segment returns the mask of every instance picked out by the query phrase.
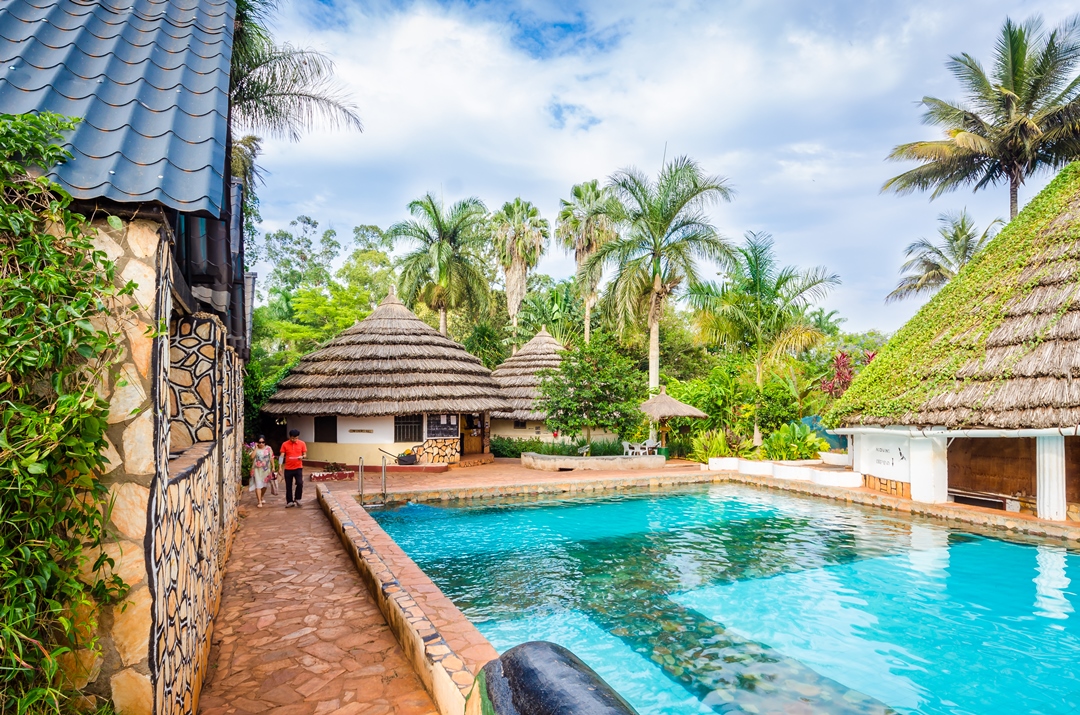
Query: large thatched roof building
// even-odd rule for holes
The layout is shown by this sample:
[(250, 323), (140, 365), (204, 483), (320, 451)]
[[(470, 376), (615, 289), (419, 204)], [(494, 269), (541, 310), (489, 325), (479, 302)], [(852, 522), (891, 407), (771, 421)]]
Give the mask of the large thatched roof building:
[(912, 498), (928, 501), (962, 500), (1037, 512), (1047, 518), (1064, 519), (1072, 503), (1080, 503), (1080, 438), (1075, 437), (1080, 420), (1080, 164), (1065, 168), (969, 265), (910, 320), (862, 372), (830, 414), (830, 421), (855, 438), (855, 467), (885, 482), (908, 481)]
[(306, 356), (281, 383), (263, 411), (286, 417), (290, 428), (299, 428), (313, 460), (355, 462), (357, 453), (378, 460), (380, 448), (395, 454), (421, 444), (421, 461), (456, 461), (461, 452), (487, 452), (487, 413), (509, 407), (497, 384), (481, 361), (416, 317), (395, 295), (389, 295), (368, 317), (342, 332), (322, 348)]

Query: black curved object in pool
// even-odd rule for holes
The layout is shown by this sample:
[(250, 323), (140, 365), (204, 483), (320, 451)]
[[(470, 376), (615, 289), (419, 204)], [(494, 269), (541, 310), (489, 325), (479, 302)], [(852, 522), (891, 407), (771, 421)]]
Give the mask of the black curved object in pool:
[(547, 641), (535, 641), (518, 645), (484, 666), (469, 697), (465, 715), (638, 715), (633, 707), (587, 665), (566, 648)]

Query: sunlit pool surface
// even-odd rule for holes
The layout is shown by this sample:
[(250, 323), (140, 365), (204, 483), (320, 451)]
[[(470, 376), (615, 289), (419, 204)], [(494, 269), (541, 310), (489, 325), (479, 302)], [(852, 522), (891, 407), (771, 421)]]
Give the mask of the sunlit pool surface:
[(501, 652), (527, 640), (549, 640), (569, 647), (645, 715), (722, 712), (781, 713), (1080, 713), (1080, 619), (1075, 584), (1080, 577), (1080, 555), (1057, 546), (1015, 543), (930, 522), (893, 518), (881, 512), (730, 485), (673, 492), (545, 501), (462, 502), (450, 506), (415, 504), (371, 512), (382, 526)]

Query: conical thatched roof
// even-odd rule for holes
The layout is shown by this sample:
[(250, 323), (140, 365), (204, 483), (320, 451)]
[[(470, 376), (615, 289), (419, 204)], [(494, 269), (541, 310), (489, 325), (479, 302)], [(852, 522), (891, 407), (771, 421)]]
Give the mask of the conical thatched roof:
[(953, 427), (1040, 428), (1080, 425), (1080, 164), (1068, 165), (987, 247), (900, 330), (859, 375), (828, 417), (831, 424), (892, 424)]
[(674, 399), (666, 394), (666, 388), (662, 386), (659, 394), (653, 396), (640, 406), (640, 410), (652, 420), (657, 422), (677, 417), (698, 418), (708, 418), (707, 414), (697, 408)]
[(344, 331), (322, 348), (308, 355), (280, 382), (278, 390), (263, 410), (275, 414), (369, 416), (427, 413), (478, 413), (507, 408), (507, 403), (487, 368), (459, 344), (443, 336), (418, 318), (392, 293), (368, 317)]
[(562, 347), (543, 327), (538, 334), (521, 348), (515, 355), (505, 361), (493, 371), (492, 376), (498, 383), (511, 406), (510, 410), (492, 411), (492, 418), (520, 420), (545, 420), (547, 415), (535, 409), (535, 402), (539, 394), (540, 379), (538, 372), (545, 369), (558, 369), (561, 360), (559, 354)]

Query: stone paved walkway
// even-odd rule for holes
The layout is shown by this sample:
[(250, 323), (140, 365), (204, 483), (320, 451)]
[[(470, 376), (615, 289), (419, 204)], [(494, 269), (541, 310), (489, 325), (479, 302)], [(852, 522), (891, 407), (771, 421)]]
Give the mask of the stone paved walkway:
[(202, 715), (247, 714), (306, 715), (339, 713), (343, 715), (435, 715), (437, 711), (378, 610), (315, 500), (313, 486), (306, 482), (304, 507), (285, 510), (282, 497), (268, 497), (268, 506), (255, 508), (253, 495), (245, 491), (243, 514), (227, 569), (223, 598), (200, 705)]

